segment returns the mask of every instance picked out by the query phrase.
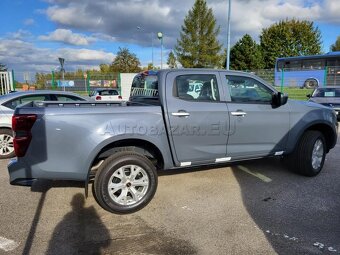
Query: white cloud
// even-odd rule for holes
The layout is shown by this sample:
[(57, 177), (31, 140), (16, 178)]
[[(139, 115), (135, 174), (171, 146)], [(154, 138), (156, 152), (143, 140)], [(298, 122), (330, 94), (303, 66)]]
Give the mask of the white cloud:
[[(232, 42), (234, 43), (246, 33), (250, 34), (258, 42), (262, 29), (267, 27), (281, 20), (294, 18), (307, 20), (322, 23), (327, 23), (340, 24), (340, 18), (339, 14), (340, 10), (340, 1), (336, 0), (325, 0), (321, 1), (311, 0), (258, 0), (243, 0), (239, 1), (232, 1), (231, 30)], [(221, 33), (224, 38), (226, 37), (227, 14), (228, 6), (226, 2), (212, 1), (211, 6), (217, 19), (217, 23), (221, 25)]]
[(60, 49), (58, 53), (73, 62), (77, 62), (88, 63), (92, 62), (105, 63), (109, 63), (113, 61), (114, 56), (112, 53), (108, 53), (104, 51), (98, 50), (82, 49), (78, 49), (62, 48), (64, 49)]
[[(54, 1), (55, 5), (53, 5), (46, 10), (46, 14), (50, 20), (61, 26), (69, 28), (103, 34), (115, 38), (114, 40), (129, 43), (138, 43), (146, 45), (149, 44), (151, 32), (155, 33), (161, 31), (167, 31), (168, 44), (176, 35), (170, 33), (177, 33), (184, 16), (181, 14), (179, 19), (174, 15), (177, 11), (171, 5), (162, 3), (156, 0), (142, 1), (131, 0), (127, 1), (118, 0), (116, 1), (108, 1), (104, 0), (92, 1), (87, 0), (83, 1), (76, 1), (70, 2), (62, 1)], [(144, 34), (137, 30), (138, 26), (143, 28)]]
[[(117, 43), (121, 42), (122, 46), (132, 43), (150, 47), (153, 42), (153, 47), (160, 47), (155, 33), (161, 31), (164, 35), (164, 42), (165, 50), (173, 48), (179, 35), (185, 17), (193, 5), (195, 0), (173, 0), (169, 1), (159, 0), (117, 0), (113, 1), (107, 0), (44, 0), (50, 6), (38, 12), (47, 16), (58, 29), (48, 34), (37, 37), (42, 40), (62, 42), (70, 45), (83, 46), (84, 49), (76, 49), (69, 48), (57, 49), (38, 48), (32, 44), (22, 41), (25, 37), (32, 41), (32, 36), (29, 31), (21, 30), (10, 34), (0, 41), (0, 62), (18, 67), (20, 63), (24, 66), (20, 69), (33, 68), (45, 68), (50, 65), (58, 65), (57, 59), (60, 55), (66, 58), (66, 65), (69, 64), (71, 68), (82, 65), (93, 66), (102, 63), (111, 63), (114, 54), (99, 50), (85, 49), (93, 43), (113, 42)], [(246, 33), (250, 34), (257, 42), (263, 29), (283, 19), (290, 18), (306, 19), (314, 22), (327, 24), (340, 25), (340, 0), (232, 0), (231, 33), (231, 42), (234, 43)], [(222, 0), (207, 0), (208, 7), (212, 8), (221, 30), (219, 38), (220, 42), (226, 44), (228, 1)], [(75, 33), (71, 31), (82, 31), (82, 33)], [(34, 22), (27, 20), (27, 24)]]
[(24, 25), (26, 26), (30, 26), (35, 24), (35, 23), (34, 19), (30, 19), (32, 18), (24, 20)]
[(68, 44), (80, 46), (88, 45), (96, 40), (95, 38), (86, 36), (81, 34), (74, 33), (70, 30), (66, 29), (57, 29), (47, 35), (38, 36), (40, 40), (62, 42)]
[(98, 40), (100, 40), (108, 42), (115, 42), (118, 40), (115, 37), (100, 33), (96, 33), (92, 35), (92, 36)]
[(81, 66), (85, 68), (91, 68), (94, 66), (98, 66), (102, 63), (111, 63), (114, 57), (113, 53), (108, 52), (101, 50), (80, 49), (64, 48), (54, 50), (47, 48), (37, 48), (34, 44), (18, 40), (0, 38), (0, 62), (5, 64), (11, 69), (18, 71), (50, 71), (59, 66), (58, 57), (62, 57), (65, 58), (65, 68), (68, 70), (74, 70)]
[(321, 14), (320, 19), (321, 21), (333, 23), (338, 24), (340, 24), (340, 14), (339, 16), (340, 10), (340, 1), (338, 0), (324, 0), (324, 6), (323, 4), (321, 11), (320, 9)]
[[(117, 0), (113, 1), (103, 0), (76, 0), (72, 1), (62, 0), (48, 0), (52, 4), (46, 11), (47, 17), (57, 24), (73, 29), (79, 29), (85, 31), (90, 31), (107, 35), (117, 41), (146, 45), (150, 45), (150, 34), (162, 31), (165, 37), (164, 41), (166, 48), (172, 48), (176, 42), (185, 16), (194, 4), (194, 0), (185, 1), (181, 0), (164, 1), (156, 0)], [(290, 18), (306, 19), (316, 22), (320, 22), (340, 24), (340, 0), (232, 0), (232, 15), (231, 19), (232, 31), (232, 42), (235, 42), (246, 33), (257, 39), (263, 28), (268, 26), (283, 19)], [(217, 24), (221, 26), (220, 40), (225, 44), (228, 5), (228, 1), (222, 0), (207, 0), (208, 6), (212, 8), (217, 19)], [(137, 30), (138, 26), (143, 28), (143, 33)]]
[(8, 33), (8, 37), (12, 39), (28, 39), (32, 37), (32, 36), (31, 32), (28, 31), (23, 29), (19, 29), (18, 31), (10, 33)]

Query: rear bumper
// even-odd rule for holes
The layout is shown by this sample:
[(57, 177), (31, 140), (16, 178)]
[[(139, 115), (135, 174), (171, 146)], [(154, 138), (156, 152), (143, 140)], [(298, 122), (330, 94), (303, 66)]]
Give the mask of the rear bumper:
[(25, 156), (24, 158), (17, 158), (11, 159), (7, 166), (11, 185), (21, 185), (27, 186), (31, 185), (33, 181), (37, 179), (56, 180), (64, 180), (85, 181), (87, 176), (87, 172), (75, 171), (65, 171), (65, 167), (56, 168), (47, 164), (32, 163), (27, 163), (32, 161), (25, 160)]
[(8, 164), (8, 169), (10, 180), (10, 184), (12, 185), (27, 186), (31, 186), (31, 185), (35, 179), (34, 177), (33, 179), (30, 169), (27, 168), (23, 166), (21, 162), (20, 162), (16, 159), (11, 159), (9, 163)]
[(10, 182), (11, 185), (20, 186), (32, 186), (32, 185), (37, 179), (32, 178), (32, 179), (30, 178), (26, 178), (28, 179), (15, 179), (14, 181)]

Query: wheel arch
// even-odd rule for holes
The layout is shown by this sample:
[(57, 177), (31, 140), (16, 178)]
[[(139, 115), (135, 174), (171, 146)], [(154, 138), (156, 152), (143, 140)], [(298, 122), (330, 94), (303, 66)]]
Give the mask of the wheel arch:
[(134, 151), (146, 156), (146, 157), (154, 159), (153, 162), (157, 169), (163, 169), (164, 165), (164, 157), (160, 149), (153, 143), (149, 141), (137, 138), (128, 138), (124, 139), (118, 140), (105, 145), (106, 146), (102, 147), (93, 159), (90, 165), (87, 173), (87, 177), (85, 183), (85, 192), (86, 198), (88, 195), (88, 184), (93, 174), (93, 170), (99, 167), (102, 161), (106, 158), (117, 152), (124, 151)]
[(0, 126), (0, 129), (4, 129), (11, 130), (13, 129), (9, 126)]
[(325, 123), (315, 123), (305, 128), (299, 135), (294, 146), (294, 148), (298, 145), (301, 139), (303, 134), (307, 131), (311, 130), (320, 131), (323, 135), (325, 139), (326, 143), (326, 150), (327, 154), (335, 145), (335, 142), (337, 134), (335, 133), (333, 128), (329, 125)]
[(124, 139), (113, 142), (103, 147), (97, 154), (92, 163), (92, 166), (99, 160), (103, 159), (108, 157), (114, 153), (120, 151), (134, 151), (146, 156), (146, 157), (153, 158), (157, 161), (156, 168), (161, 169), (164, 165), (164, 158), (161, 152), (157, 146), (151, 142), (146, 140), (135, 138), (129, 139)]
[(335, 145), (334, 141), (335, 141), (337, 136), (334, 132), (332, 127), (326, 124), (316, 124), (314, 125), (309, 127), (307, 130), (315, 130), (319, 131), (323, 134), (326, 141), (327, 149), (327, 154)]

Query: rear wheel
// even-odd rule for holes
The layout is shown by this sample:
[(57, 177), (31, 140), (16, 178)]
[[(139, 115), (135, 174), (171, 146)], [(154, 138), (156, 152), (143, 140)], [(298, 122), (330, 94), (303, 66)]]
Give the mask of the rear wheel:
[(0, 129), (0, 159), (4, 159), (14, 157), (15, 155), (15, 153), (13, 143), (13, 134), (12, 130), (8, 129)]
[(299, 174), (306, 176), (316, 176), (321, 170), (323, 166), (326, 154), (326, 144), (325, 139), (322, 133), (318, 131), (311, 130), (304, 133), (298, 145), (293, 154), (289, 156), (289, 165), (291, 169)]
[(149, 159), (142, 155), (135, 152), (118, 152), (105, 160), (96, 173), (93, 192), (96, 200), (102, 208), (113, 213), (131, 213), (141, 209), (149, 203), (155, 194), (157, 186), (157, 176), (156, 169)]

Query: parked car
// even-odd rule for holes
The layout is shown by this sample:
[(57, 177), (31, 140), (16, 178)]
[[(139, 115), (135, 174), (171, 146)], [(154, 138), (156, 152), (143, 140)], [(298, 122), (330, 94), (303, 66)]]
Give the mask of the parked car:
[(116, 102), (122, 101), (122, 97), (119, 93), (117, 89), (107, 88), (99, 88), (94, 90), (93, 90), (90, 95), (90, 98), (95, 100), (98, 101), (118, 101)]
[[(93, 180), (93, 194), (96, 200), (104, 209), (114, 213), (129, 213), (137, 211), (147, 205), (155, 194), (158, 182), (157, 173), (162, 170), (192, 168), (275, 156), (287, 158), (291, 170), (305, 176), (315, 176), (322, 170), (327, 153), (335, 146), (337, 139), (337, 125), (336, 114), (332, 109), (315, 103), (289, 100), (287, 95), (277, 91), (270, 85), (256, 76), (246, 73), (233, 71), (209, 69), (170, 69), (153, 73), (145, 72), (136, 76), (132, 84), (130, 100), (125, 103), (90, 102), (72, 103), (61, 106), (54, 102), (30, 103), (17, 107), (13, 117), (14, 141), (17, 158), (10, 160), (8, 168), (11, 185), (30, 185), (34, 179), (69, 180), (83, 181), (87, 193), (89, 183)], [(194, 80), (203, 84), (199, 96), (195, 98), (188, 94), (189, 84)]]
[(333, 108), (336, 112), (338, 121), (340, 121), (340, 86), (328, 86), (326, 87), (319, 87), (315, 89), (311, 95), (306, 95), (309, 99), (309, 101), (317, 103)]
[(4, 95), (0, 96), (0, 159), (9, 158), (15, 156), (13, 144), (12, 120), (11, 119), (15, 109), (18, 105), (32, 101), (84, 101), (87, 99), (72, 92), (52, 91), (43, 90), (41, 91), (38, 90), (34, 91), (30, 91), (14, 92)]

